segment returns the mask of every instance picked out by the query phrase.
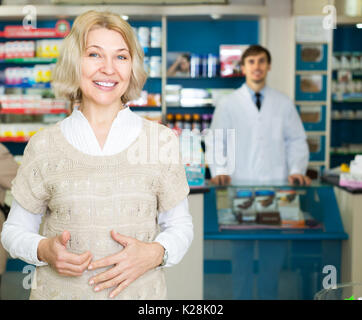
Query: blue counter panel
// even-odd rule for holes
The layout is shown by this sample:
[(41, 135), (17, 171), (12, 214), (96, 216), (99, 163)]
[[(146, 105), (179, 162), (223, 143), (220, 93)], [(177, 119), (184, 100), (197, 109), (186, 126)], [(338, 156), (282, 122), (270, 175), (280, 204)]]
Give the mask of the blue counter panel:
[(309, 214), (323, 226), (318, 229), (304, 229), (272, 230), (268, 229), (242, 230), (219, 230), (216, 201), (216, 189), (211, 187), (209, 192), (204, 195), (204, 299), (261, 299), (282, 299), (311, 300), (318, 291), (322, 289), (323, 280), (326, 275), (322, 272), (325, 266), (334, 266), (337, 273), (337, 284), (340, 280), (341, 268), (341, 252), (342, 240), (348, 239), (348, 235), (344, 231), (343, 225), (332, 186), (317, 185), (309, 187), (295, 187), (300, 195), (300, 208)]

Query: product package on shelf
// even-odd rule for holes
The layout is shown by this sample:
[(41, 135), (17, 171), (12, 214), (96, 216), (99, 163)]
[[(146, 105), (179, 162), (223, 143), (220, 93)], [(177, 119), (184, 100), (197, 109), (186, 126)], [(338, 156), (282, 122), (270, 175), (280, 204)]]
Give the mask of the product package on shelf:
[(47, 124), (41, 123), (12, 123), (10, 124), (0, 124), (0, 140), (3, 141), (7, 141), (24, 142), (26, 141), (37, 132), (45, 128)]
[(50, 87), (50, 83), (52, 71), (55, 65), (51, 64), (41, 65), (39, 64), (32, 67), (9, 67), (5, 69), (5, 84), (10, 86), (29, 87), (35, 86), (40, 84), (45, 85)]
[(184, 129), (179, 137), (180, 141), (180, 149), (182, 158), (182, 162), (184, 165), (187, 179), (189, 186), (204, 186), (205, 182), (205, 158), (204, 153), (202, 149), (201, 142), (201, 135), (192, 133), (191, 129)]
[(59, 57), (60, 49), (63, 40), (59, 39), (45, 39), (43, 40), (37, 40), (36, 43), (36, 55), (37, 57), (46, 58), (57, 58)]
[(310, 131), (322, 131), (326, 130), (326, 106), (324, 105), (317, 105), (319, 104), (311, 105), (303, 105), (300, 104), (296, 106), (299, 113), (304, 126), (305, 130)]
[(183, 130), (187, 129), (198, 132), (199, 134), (203, 135), (205, 129), (208, 129), (210, 126), (213, 114), (199, 114), (195, 113), (191, 115), (192, 114), (182, 114), (178, 113), (174, 114), (170, 113), (166, 115), (167, 126), (175, 131), (177, 135), (180, 135)]
[(240, 63), (243, 52), (250, 46), (248, 45), (220, 45), (219, 51), (220, 61), (220, 73), (221, 77), (238, 77), (242, 76), (241, 67)]
[(274, 190), (270, 189), (255, 190), (255, 204), (257, 215), (257, 223), (262, 224), (280, 225), (281, 221), (280, 214), (278, 208), (278, 204), (276, 200), (276, 195)]
[(300, 201), (299, 196), (295, 190), (287, 188), (289, 189), (278, 189), (276, 194), (279, 213), (280, 213), (282, 225), (286, 226), (295, 227), (304, 227), (305, 223), (303, 214), (300, 209)]
[(63, 112), (67, 111), (68, 107), (67, 103), (65, 100), (49, 98), (44, 98), (40, 95), (33, 94), (17, 95), (5, 94), (0, 96), (0, 102), (2, 106), (2, 110), (1, 113), (17, 113), (21, 114), (34, 113), (41, 113), (62, 111)]
[(230, 192), (229, 188), (219, 188), (221, 189), (216, 189), (216, 197), (217, 213), (217, 217), (219, 226), (223, 226), (238, 225), (239, 223), (236, 217), (233, 212), (231, 203), (230, 198)]
[(296, 70), (302, 71), (317, 70), (327, 70), (327, 58), (328, 46), (325, 44), (308, 44), (304, 43), (302, 44), (297, 44), (296, 49)]
[[(306, 223), (305, 215), (310, 215), (301, 211), (300, 194), (304, 193), (290, 187), (273, 187), (269, 188), (247, 187), (231, 187), (216, 191), (217, 198), (218, 220), (220, 230), (238, 230), (261, 229), (298, 229), (309, 228)], [(314, 220), (315, 224), (314, 226), (319, 228), (322, 226)]]
[(342, 186), (354, 189), (362, 189), (362, 154), (358, 154), (358, 156), (357, 154), (352, 162), (351, 160), (350, 167), (350, 171), (347, 173), (341, 173), (340, 176), (339, 184)]
[(211, 93), (206, 89), (186, 88), (182, 88), (180, 94), (180, 103), (182, 107), (187, 107), (204, 106), (208, 106), (212, 105), (212, 100)]
[(141, 93), (140, 97), (137, 99), (129, 102), (128, 105), (132, 107), (146, 107), (144, 106), (151, 107), (160, 107), (161, 105), (161, 94), (157, 93), (149, 93), (145, 90), (144, 89)]
[(26, 58), (30, 58), (35, 56), (35, 42), (33, 41), (8, 41), (0, 45), (4, 49), (0, 50), (4, 52), (1, 58), (4, 59)]
[(256, 209), (254, 199), (255, 199), (254, 195), (253, 190), (247, 189), (238, 189), (234, 198), (233, 199), (233, 212), (236, 218), (239, 223), (256, 223)]

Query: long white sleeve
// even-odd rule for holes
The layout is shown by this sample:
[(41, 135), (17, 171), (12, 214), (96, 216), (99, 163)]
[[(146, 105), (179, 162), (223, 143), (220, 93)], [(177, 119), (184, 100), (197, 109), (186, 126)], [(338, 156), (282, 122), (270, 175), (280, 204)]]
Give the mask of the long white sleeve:
[(183, 257), (186, 253), (193, 239), (193, 228), (192, 217), (189, 213), (188, 203), (188, 199), (186, 198), (179, 203), (176, 207), (168, 211), (159, 214), (158, 223), (160, 227), (161, 231), (155, 240), (155, 241), (160, 243), (168, 252), (168, 258), (165, 267), (169, 267), (175, 265), (180, 262)]
[(309, 158), (309, 150), (306, 138), (306, 134), (301, 120), (293, 104), (289, 109), (289, 110), (285, 127), (285, 135), (286, 151), (289, 173), (290, 174), (306, 174)]
[(43, 215), (33, 214), (23, 208), (14, 200), (12, 204), (10, 212), (7, 219), (3, 225), (3, 228), (1, 234), (1, 241), (3, 246), (9, 253), (12, 258), (18, 258), (28, 263), (38, 266), (46, 265), (46, 263), (39, 261), (37, 255), (37, 249), (40, 241), (46, 237), (39, 235), (39, 229)]
[(228, 151), (228, 147), (232, 149), (227, 143), (228, 137), (231, 133), (233, 129), (231, 124), (230, 115), (225, 111), (224, 104), (225, 99), (221, 99), (215, 109), (211, 125), (205, 138), (206, 152), (206, 159), (207, 159), (211, 175), (213, 177), (217, 175), (230, 175), (231, 173), (229, 167), (228, 159), (227, 155), (230, 155), (233, 150), (229, 150)]
[[(4, 224), (1, 236), (1, 241), (5, 249), (10, 253), (11, 257), (20, 259), (28, 263), (38, 266), (46, 265), (46, 263), (39, 261), (37, 255), (37, 250), (39, 242), (45, 238), (38, 233), (42, 218), (42, 215), (34, 214), (23, 208), (14, 199), (8, 218)], [(193, 228), (192, 219), (188, 209), (188, 199), (186, 198), (178, 205), (172, 209), (159, 214), (159, 222), (161, 233), (156, 237), (155, 241), (160, 243), (168, 252), (168, 259), (165, 267), (171, 266), (179, 263), (187, 251), (193, 239)]]

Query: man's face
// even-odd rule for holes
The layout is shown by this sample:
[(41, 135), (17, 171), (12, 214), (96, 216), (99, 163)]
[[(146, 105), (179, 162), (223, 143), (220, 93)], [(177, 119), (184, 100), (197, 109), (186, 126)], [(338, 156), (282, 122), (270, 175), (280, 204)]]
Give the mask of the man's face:
[(244, 65), (242, 65), (242, 71), (245, 75), (247, 81), (251, 81), (255, 83), (261, 83), (265, 81), (267, 74), (270, 69), (270, 65), (268, 61), (266, 53), (263, 52), (254, 56), (250, 56), (246, 57), (244, 61)]

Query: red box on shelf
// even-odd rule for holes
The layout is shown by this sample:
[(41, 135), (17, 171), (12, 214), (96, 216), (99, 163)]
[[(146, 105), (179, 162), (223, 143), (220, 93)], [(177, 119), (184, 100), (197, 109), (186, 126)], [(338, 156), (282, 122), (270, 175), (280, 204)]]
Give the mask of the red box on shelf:
[(220, 59), (220, 73), (221, 77), (241, 77), (242, 75), (240, 64), (241, 57), (243, 53), (250, 45), (220, 45), (219, 53)]

